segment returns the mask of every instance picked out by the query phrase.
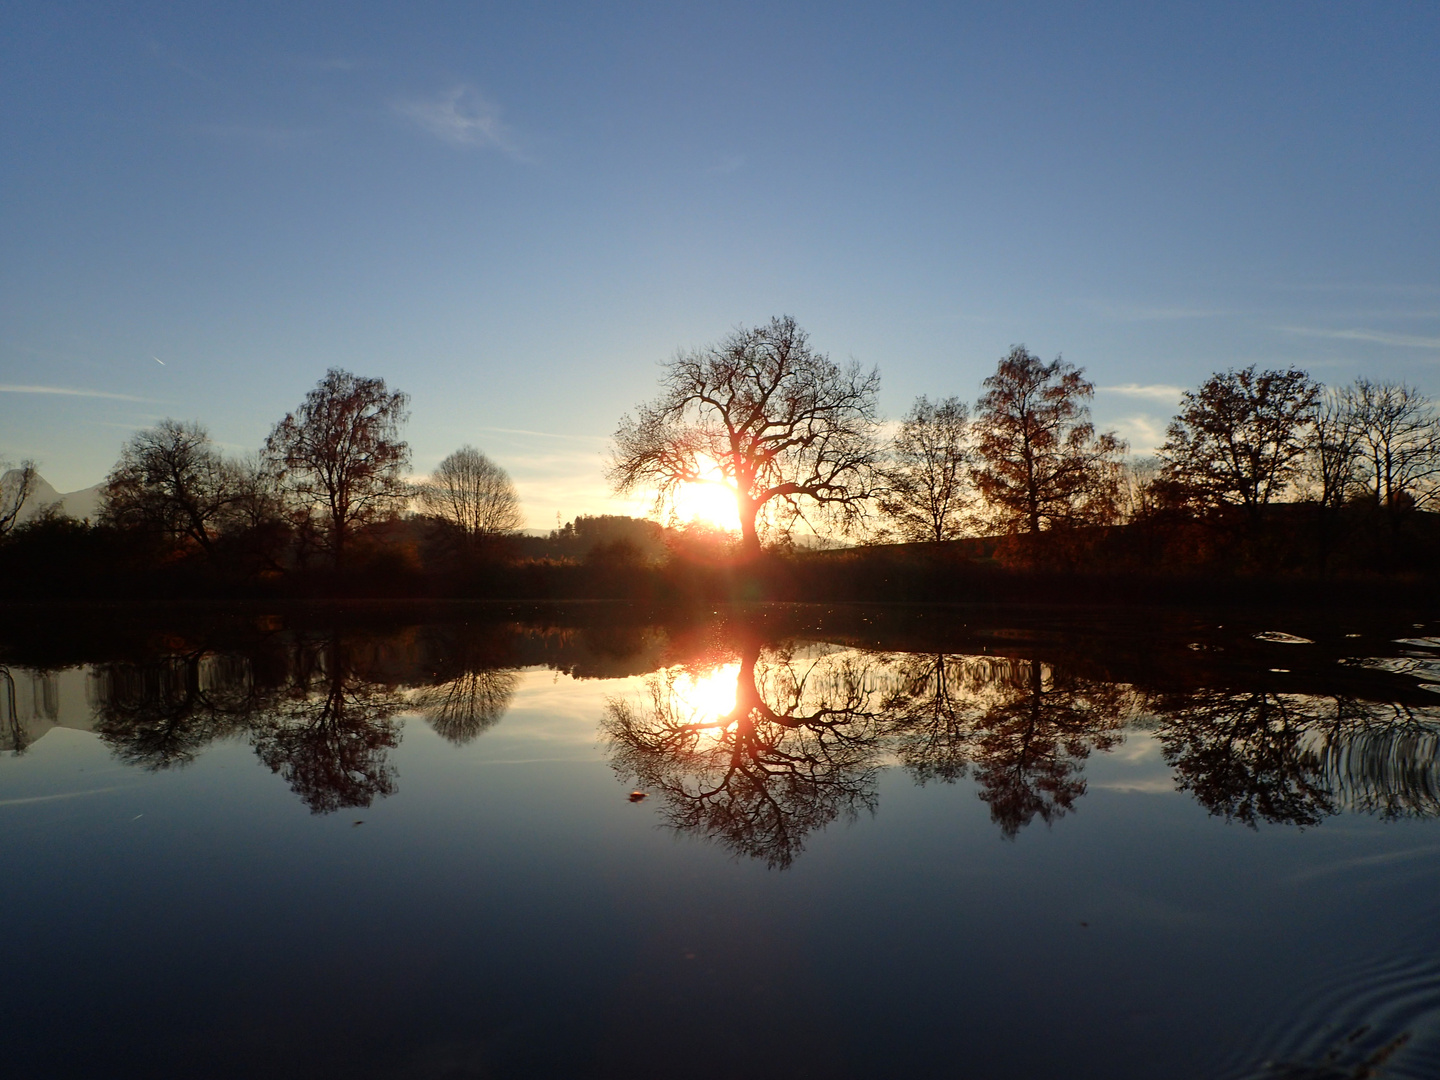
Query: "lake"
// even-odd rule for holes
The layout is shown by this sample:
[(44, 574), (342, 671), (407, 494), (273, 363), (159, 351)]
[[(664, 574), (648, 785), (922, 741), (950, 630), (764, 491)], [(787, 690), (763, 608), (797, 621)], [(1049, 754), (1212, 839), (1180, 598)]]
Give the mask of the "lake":
[(781, 1077), (1434, 1078), (1440, 1061), (1440, 616), (1408, 614), (1164, 613), (1033, 608), (760, 606), (669, 617), (617, 607), (354, 607), (10, 612), (0, 649), (0, 907), (9, 926), (0, 973), (4, 1074), (15, 1077)]

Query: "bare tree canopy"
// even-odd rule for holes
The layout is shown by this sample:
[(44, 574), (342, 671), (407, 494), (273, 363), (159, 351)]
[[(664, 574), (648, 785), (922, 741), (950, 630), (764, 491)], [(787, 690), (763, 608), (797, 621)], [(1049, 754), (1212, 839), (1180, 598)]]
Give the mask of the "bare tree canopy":
[(1167, 428), (1167, 441), (1158, 453), (1162, 461), (1162, 479), (1185, 500), (1209, 508), (1240, 505), (1255, 515), (1287, 486), (1301, 468), (1319, 388), (1303, 370), (1259, 371), (1254, 366), (1212, 375), (1197, 391), (1185, 391), (1180, 411)]
[(107, 523), (153, 531), (172, 540), (193, 542), (210, 555), (214, 541), (239, 493), (238, 471), (217, 452), (205, 428), (198, 423), (167, 419), (153, 427), (136, 433), (126, 442), (119, 459), (104, 483), (100, 516)]
[(878, 461), (876, 402), (880, 376), (852, 362), (842, 368), (814, 349), (793, 318), (786, 316), (750, 330), (741, 326), (716, 345), (680, 354), (664, 365), (660, 396), (620, 422), (608, 475), (617, 492), (655, 489), (657, 512), (671, 505), (684, 484), (721, 482), (734, 488), (744, 551), (758, 554), (761, 515), (787, 532), (810, 506), (848, 528), (871, 493), (872, 472)]
[(1339, 509), (1352, 493), (1359, 481), (1361, 440), (1351, 395), (1348, 389), (1324, 388), (1317, 397), (1311, 420), (1303, 474), (1312, 498), (1324, 509)]
[(35, 462), (27, 459), (17, 468), (10, 468), (6, 463), (0, 463), (0, 537), (10, 532), (18, 522), (20, 512), (33, 490), (37, 474)]
[(965, 403), (952, 396), (936, 403), (921, 395), (905, 417), (891, 447), (891, 460), (884, 472), (884, 489), (879, 500), (880, 510), (893, 521), (901, 537), (909, 541), (946, 541), (961, 535), (963, 512), (969, 503), (972, 456), (968, 440), (968, 409)]
[(273, 429), (266, 442), (266, 454), (278, 463), (295, 494), (308, 506), (318, 508), (325, 519), (335, 566), (342, 565), (346, 542), (354, 528), (402, 506), (412, 493), (402, 477), (409, 461), (409, 445), (400, 438), (400, 428), (408, 418), (408, 394), (387, 390), (384, 379), (361, 377), (333, 367), (307, 396), (297, 411), (286, 415)]
[(981, 383), (986, 391), (979, 401), (974, 425), (979, 465), (974, 474), (976, 485), (1004, 529), (1038, 534), (1042, 529), (1112, 521), (1117, 509), (1121, 457), (1127, 446), (1113, 433), (1095, 434), (1087, 402), (1093, 397), (1094, 385), (1084, 378), (1082, 370), (1058, 358), (1048, 365), (1018, 344), (999, 363), (996, 372)]
[(1395, 507), (1408, 500), (1421, 505), (1440, 499), (1435, 482), (1440, 476), (1440, 419), (1430, 398), (1404, 383), (1377, 383), (1361, 378), (1343, 392), (1357, 443), (1358, 467), (1371, 498), (1380, 506)]
[(426, 513), (450, 522), (462, 529), (469, 538), (476, 540), (502, 536), (519, 530), (524, 523), (517, 492), (509, 474), (480, 451), (467, 445), (447, 456), (419, 489), (420, 504)]

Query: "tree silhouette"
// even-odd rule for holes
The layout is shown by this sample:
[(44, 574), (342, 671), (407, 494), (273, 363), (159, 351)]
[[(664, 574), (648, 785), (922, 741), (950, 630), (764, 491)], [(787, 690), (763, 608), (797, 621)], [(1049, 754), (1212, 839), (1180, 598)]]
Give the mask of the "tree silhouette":
[(764, 860), (772, 868), (786, 868), (803, 849), (807, 835), (839, 817), (852, 817), (875, 806), (875, 782), (878, 775), (883, 689), (876, 681), (877, 664), (856, 654), (838, 653), (807, 658), (785, 651), (766, 651), (752, 640), (743, 644), (735, 678), (735, 705), (721, 716), (686, 696), (689, 673), (674, 668), (652, 675), (647, 684), (648, 699), (643, 705), (612, 699), (602, 723), (616, 772), (662, 798), (667, 823), (677, 831), (701, 833), (736, 853)]
[(974, 426), (978, 464), (974, 475), (976, 485), (1000, 528), (1034, 535), (1051, 528), (1109, 522), (1115, 517), (1119, 495), (1119, 460), (1126, 446), (1114, 433), (1095, 434), (1087, 403), (1095, 391), (1080, 369), (1058, 358), (1047, 366), (1022, 346), (1015, 346), (982, 385), (987, 389), (978, 404)]
[(879, 499), (880, 511), (893, 520), (901, 538), (910, 541), (946, 541), (961, 535), (962, 514), (971, 501), (970, 476), (973, 458), (968, 439), (968, 408), (958, 398), (950, 397), (934, 404), (921, 395), (905, 417), (891, 447), (891, 459), (884, 471), (884, 487)]
[(12, 530), (18, 522), (20, 513), (33, 490), (37, 475), (35, 461), (26, 459), (18, 468), (12, 468), (6, 463), (0, 462), (0, 538)]
[(1300, 471), (1307, 446), (1308, 430), (1320, 388), (1301, 370), (1259, 371), (1253, 366), (1212, 375), (1197, 391), (1185, 391), (1180, 411), (1167, 428), (1167, 441), (1158, 453), (1162, 461), (1161, 481), (1171, 488), (1177, 498), (1203, 509), (1244, 508), (1255, 521), (1262, 507), (1271, 502)]
[(655, 489), (657, 513), (670, 504), (685, 484), (722, 483), (734, 490), (744, 550), (750, 557), (760, 552), (759, 523), (764, 514), (784, 531), (803, 518), (807, 505), (847, 526), (856, 520), (871, 492), (873, 470), (877, 463), (876, 414), (879, 377), (876, 371), (865, 373), (854, 362), (843, 368), (812, 348), (804, 331), (788, 315), (751, 330), (741, 326), (717, 345), (679, 354), (664, 366), (659, 397), (640, 408), (636, 417), (624, 417), (617, 432), (608, 475), (617, 492)]
[(335, 566), (342, 565), (347, 542), (354, 528), (406, 503), (412, 493), (402, 477), (409, 460), (409, 446), (400, 437), (400, 428), (408, 417), (406, 394), (388, 391), (383, 379), (362, 377), (332, 367), (295, 412), (287, 414), (273, 429), (266, 441), (266, 453), (279, 467), (307, 512), (317, 508), (322, 516)]
[(1424, 506), (1440, 498), (1440, 486), (1434, 482), (1440, 477), (1440, 419), (1431, 400), (1418, 390), (1403, 383), (1378, 383), (1362, 378), (1344, 392), (1356, 439), (1370, 496), (1377, 505), (1394, 508), (1407, 501)]
[(152, 428), (137, 432), (126, 442), (119, 459), (105, 480), (100, 517), (106, 523), (153, 532), (171, 541), (190, 541), (213, 558), (215, 538), (240, 494), (240, 472), (219, 454), (202, 425), (166, 419)]
[(474, 447), (465, 446), (446, 457), (418, 489), (420, 502), (425, 512), (457, 526), (472, 543), (513, 533), (522, 527), (524, 521), (515, 487), (507, 472)]

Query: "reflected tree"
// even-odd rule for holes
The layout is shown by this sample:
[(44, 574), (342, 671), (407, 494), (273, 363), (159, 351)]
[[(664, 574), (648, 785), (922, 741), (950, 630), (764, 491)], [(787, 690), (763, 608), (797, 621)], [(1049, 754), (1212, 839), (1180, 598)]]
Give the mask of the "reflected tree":
[(387, 752), (399, 744), (400, 730), (395, 717), (407, 704), (395, 688), (360, 678), (347, 663), (345, 641), (337, 635), (301, 651), (294, 683), (273, 710), (260, 717), (251, 732), (257, 755), (271, 770), (281, 774), (314, 814), (329, 813), (340, 809), (369, 806), (374, 799), (395, 792), (395, 771)]
[(672, 668), (650, 677), (644, 702), (610, 701), (603, 724), (616, 773), (661, 796), (667, 823), (678, 831), (709, 835), (734, 853), (764, 860), (771, 868), (786, 868), (803, 849), (806, 836), (834, 820), (874, 810), (885, 692), (878, 678), (884, 665), (865, 655), (843, 651), (808, 657), (786, 650), (762, 650), (757, 642), (747, 642), (736, 667), (734, 701), (715, 708), (714, 681), (725, 668), (712, 668), (702, 681), (694, 670)]
[(1094, 750), (1109, 751), (1123, 739), (1122, 729), (1134, 713), (1136, 694), (1119, 683), (1078, 678), (1037, 660), (986, 656), (934, 655), (903, 660), (901, 683), (888, 702), (898, 758), (918, 782), (959, 780), (971, 769), (994, 822), (1012, 839), (1038, 815), (1047, 824), (1071, 811), (1087, 788), (1082, 773), (1084, 761)]
[(96, 731), (121, 761), (156, 771), (190, 762), (210, 743), (246, 729), (256, 714), (275, 702), (276, 693), (256, 685), (248, 658), (234, 654), (216, 654), (202, 649), (162, 657), (146, 663), (114, 663), (92, 669), (87, 689), (96, 715)]
[(1155, 710), (1165, 717), (1155, 734), (1163, 746), (1165, 759), (1174, 769), (1179, 789), (1191, 792), (1210, 813), (1254, 827), (1259, 820), (1311, 826), (1336, 812), (1336, 801), (1320, 775), (1319, 760), (1304, 738), (1316, 720), (1308, 700), (1300, 696), (1275, 694), (1265, 690), (1237, 693), (1206, 689), (1176, 701), (1165, 701)]
[(1260, 822), (1310, 826), (1346, 808), (1390, 818), (1440, 816), (1440, 710), (1350, 698), (1276, 693), (1263, 688), (1244, 691), (1206, 690), (1156, 699), (1148, 707), (1160, 720), (1155, 732), (1181, 789), (1191, 792), (1210, 813), (1254, 827)]
[(15, 678), (7, 666), (0, 666), (0, 711), (3, 711), (3, 737), (0, 737), (0, 749), (7, 749), (12, 751), (18, 756), (24, 753), (29, 743), (28, 735), (19, 715)]
[(993, 659), (942, 654), (911, 654), (897, 660), (899, 683), (885, 703), (898, 759), (919, 785), (934, 781), (953, 783), (966, 776), (974, 749), (974, 738), (985, 709), (976, 692), (993, 682)]
[(975, 777), (981, 788), (980, 797), (990, 805), (991, 817), (1007, 838), (1013, 838), (1037, 816), (1048, 824), (1070, 812), (1087, 788), (1082, 765), (1093, 751), (1109, 751), (1123, 741), (1123, 729), (1133, 711), (1133, 694), (1121, 684), (1082, 679), (1050, 667), (1037, 659), (1007, 661), (996, 668), (992, 691), (998, 700), (985, 710), (974, 744)]
[(519, 682), (519, 673), (511, 669), (491, 669), (480, 668), (465, 671), (457, 677), (441, 683), (420, 688), (413, 693), (413, 703), (432, 728), (446, 740), (456, 745), (468, 743), (499, 722), (508, 708)]

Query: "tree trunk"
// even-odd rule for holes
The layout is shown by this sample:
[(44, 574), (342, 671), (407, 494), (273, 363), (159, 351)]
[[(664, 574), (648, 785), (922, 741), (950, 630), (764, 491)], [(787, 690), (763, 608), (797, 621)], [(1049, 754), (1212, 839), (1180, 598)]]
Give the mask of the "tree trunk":
[(757, 523), (758, 514), (762, 504), (741, 494), (737, 497), (742, 536), (742, 557), (747, 560), (757, 558), (761, 552)]

